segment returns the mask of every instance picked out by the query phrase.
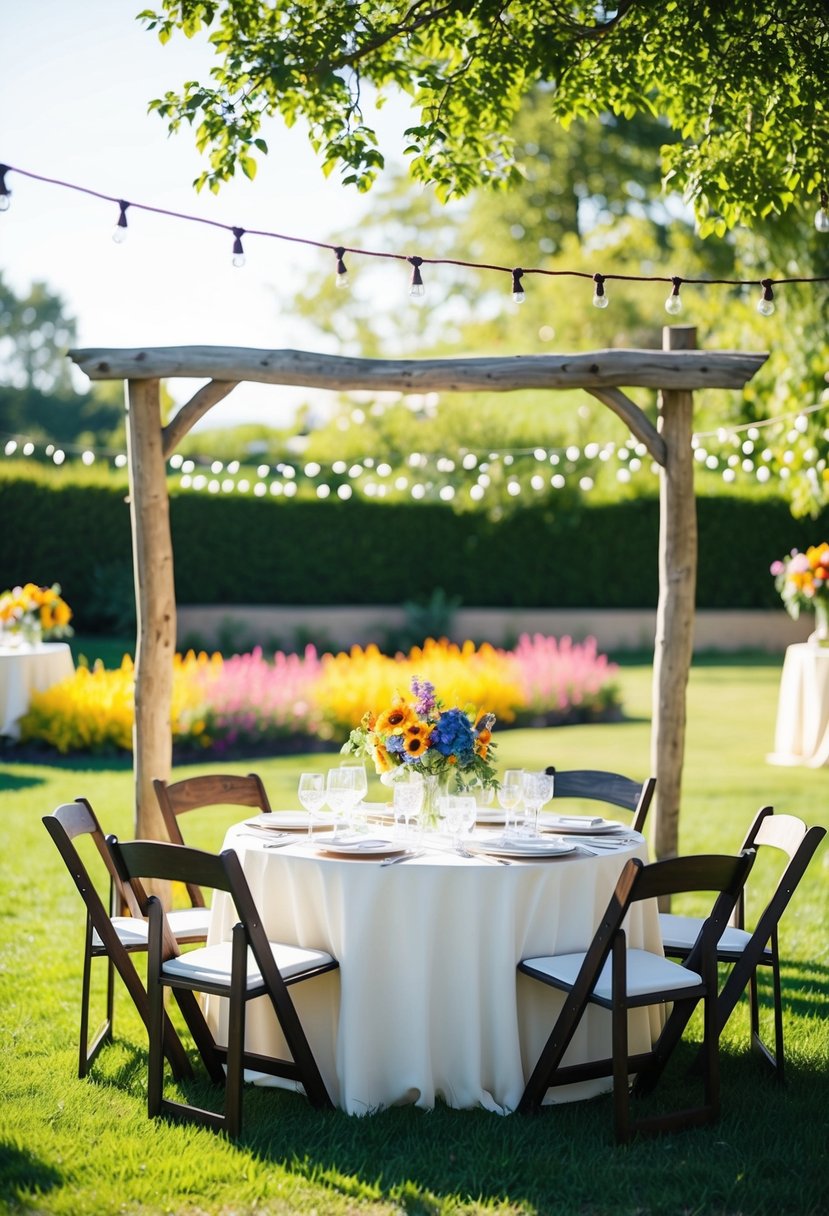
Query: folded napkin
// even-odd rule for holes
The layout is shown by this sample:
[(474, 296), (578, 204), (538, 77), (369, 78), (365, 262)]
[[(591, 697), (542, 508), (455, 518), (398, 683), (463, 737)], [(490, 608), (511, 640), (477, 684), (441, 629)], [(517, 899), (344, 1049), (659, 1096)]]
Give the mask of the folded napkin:
[(554, 817), (557, 822), (564, 824), (573, 824), (577, 826), (585, 826), (594, 827), (602, 824), (606, 821), (601, 817), (555, 815)]

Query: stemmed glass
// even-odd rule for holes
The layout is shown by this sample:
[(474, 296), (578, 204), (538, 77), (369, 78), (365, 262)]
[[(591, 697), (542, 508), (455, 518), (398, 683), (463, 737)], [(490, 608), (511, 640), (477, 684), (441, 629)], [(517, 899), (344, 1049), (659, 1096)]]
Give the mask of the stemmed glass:
[(446, 831), (451, 837), (456, 848), (463, 848), (463, 837), (469, 835), (475, 825), (477, 813), (477, 805), (474, 796), (468, 795), (449, 795), (440, 799), (440, 817)]
[(399, 825), (402, 820), (404, 832), (408, 835), (410, 828), (410, 821), (416, 819), (423, 805), (424, 791), (423, 780), (421, 774), (410, 770), (405, 770), (395, 776), (393, 783), (393, 803), (395, 824)]
[(315, 817), (319, 815), (325, 805), (326, 795), (324, 774), (320, 772), (303, 772), (300, 776), (298, 786), (298, 797), (301, 804), (308, 813), (309, 818), (308, 829), (309, 837), (313, 836)]
[(522, 794), (524, 805), (521, 828), (521, 835), (534, 836), (538, 834), (538, 818), (541, 807), (552, 797), (554, 777), (543, 771), (524, 772), (522, 780)]
[(355, 804), (355, 780), (353, 770), (344, 767), (329, 770), (326, 781), (325, 799), (335, 820), (335, 825), (339, 825), (343, 817)]
[(497, 792), (497, 796), (500, 807), (505, 811), (505, 820), (504, 829), (505, 835), (516, 827), (516, 817), (513, 813), (522, 800), (522, 788), (523, 770), (505, 770)]
[[(367, 793), (368, 785), (364, 763), (341, 763), (340, 768), (352, 774), (352, 787), (353, 795), (351, 805), (347, 808), (350, 816), (350, 826), (355, 830), (358, 824), (357, 808), (363, 801)], [(364, 813), (360, 820), (365, 821)]]

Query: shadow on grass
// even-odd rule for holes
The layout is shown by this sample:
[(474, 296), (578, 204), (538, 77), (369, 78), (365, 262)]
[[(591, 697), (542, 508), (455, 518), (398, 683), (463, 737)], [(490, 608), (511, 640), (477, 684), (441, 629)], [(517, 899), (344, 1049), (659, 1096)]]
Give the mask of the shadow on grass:
[[(0, 772), (0, 792), (12, 792), (35, 787), (45, 783), (45, 778), (32, 776), (18, 775), (7, 772)], [(0, 752), (0, 759), (5, 764), (7, 763), (2, 752)]]
[(12, 1203), (19, 1202), (22, 1194), (29, 1192), (46, 1192), (63, 1185), (65, 1180), (62, 1174), (38, 1159), (31, 1153), (13, 1146), (6, 1142), (0, 1142), (0, 1199)]

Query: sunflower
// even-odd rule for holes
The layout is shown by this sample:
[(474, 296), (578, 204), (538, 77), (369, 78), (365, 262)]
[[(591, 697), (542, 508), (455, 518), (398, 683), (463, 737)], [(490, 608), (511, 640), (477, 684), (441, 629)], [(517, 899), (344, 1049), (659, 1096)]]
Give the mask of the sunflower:
[(404, 732), (408, 727), (416, 722), (412, 707), (402, 701), (396, 703), (389, 709), (379, 714), (374, 727), (375, 731), (380, 734), (399, 734)]
[(408, 756), (417, 758), (423, 755), (428, 749), (429, 744), (428, 737), (421, 733), (406, 732), (404, 750)]

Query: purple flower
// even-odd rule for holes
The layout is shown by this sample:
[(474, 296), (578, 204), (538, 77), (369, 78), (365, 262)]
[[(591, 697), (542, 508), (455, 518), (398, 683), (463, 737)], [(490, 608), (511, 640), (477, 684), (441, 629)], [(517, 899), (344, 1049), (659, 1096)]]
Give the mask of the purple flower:
[(426, 718), (435, 711), (437, 703), (436, 701), (434, 685), (427, 680), (422, 680), (415, 676), (411, 682), (411, 689), (416, 698), (415, 710), (419, 717)]

